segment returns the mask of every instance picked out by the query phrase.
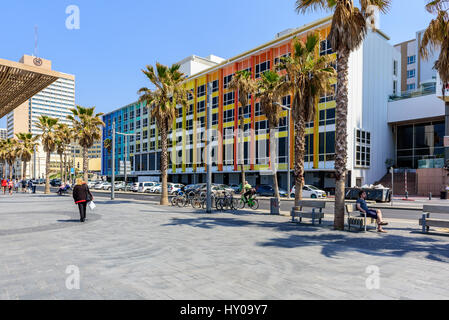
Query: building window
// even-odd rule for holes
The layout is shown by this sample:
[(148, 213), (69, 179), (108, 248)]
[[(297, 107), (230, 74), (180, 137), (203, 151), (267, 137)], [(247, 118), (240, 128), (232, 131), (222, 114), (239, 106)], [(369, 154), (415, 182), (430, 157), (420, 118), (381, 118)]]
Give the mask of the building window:
[(414, 56), (408, 56), (407, 59), (407, 63), (408, 65), (416, 63), (416, 55), (412, 55)]
[(270, 61), (266, 61), (262, 63), (256, 65), (256, 72), (255, 77), (256, 79), (261, 77), (261, 73), (262, 74), (266, 71), (270, 69)]
[(415, 77), (416, 75), (416, 70), (414, 69), (410, 70), (408, 70), (407, 73), (407, 78), (410, 79)]
[(226, 106), (234, 103), (235, 101), (235, 93), (233, 92), (228, 92), (230, 93), (225, 93), (224, 96), (224, 106)]
[(228, 110), (224, 112), (224, 117), (223, 122), (230, 122), (234, 121), (234, 109), (230, 109), (232, 110)]
[(194, 114), (194, 106), (195, 105), (191, 104), (187, 106), (187, 110), (186, 115), (187, 116)]
[(258, 101), (255, 105), (255, 116), (259, 116), (263, 115), (262, 112), (261, 107), (259, 102)]
[(201, 97), (205, 96), (206, 92), (206, 88), (205, 85), (201, 85), (203, 86), (199, 86), (197, 89), (197, 97)]
[(395, 79), (393, 82), (393, 95), (397, 95), (397, 82)]
[(335, 52), (332, 49), (331, 45), (329, 40), (324, 40), (320, 42), (320, 56), (329, 55), (327, 54), (332, 54)]
[(414, 83), (412, 84), (408, 84), (407, 87), (407, 91), (412, 91), (416, 89), (416, 84)]
[(218, 125), (218, 113), (214, 113), (212, 116), (212, 125)]
[(193, 119), (189, 119), (191, 120), (187, 120), (186, 123), (186, 130), (189, 131), (187, 130), (192, 130), (193, 128)]
[(201, 101), (197, 103), (197, 113), (200, 113), (205, 111), (205, 101)]
[(355, 135), (356, 133), (355, 146), (356, 150), (355, 154), (356, 158), (356, 167), (369, 168), (371, 161), (371, 133), (360, 129), (356, 129)]
[(394, 60), (393, 69), (393, 75), (396, 76), (397, 76), (398, 72), (398, 61), (396, 60)]
[(212, 109), (217, 108), (218, 108), (219, 104), (219, 98), (217, 97), (213, 97), (212, 102)]
[(213, 92), (218, 92), (219, 90), (219, 80), (216, 80), (212, 82), (212, 92), (215, 93)]
[(276, 57), (274, 61), (274, 65), (279, 65), (282, 61), (283, 58), (290, 57), (291, 55), (291, 53), (288, 53), (281, 56), (277, 57)]
[(229, 81), (230, 83), (233, 77), (233, 74), (230, 75), (226, 76), (225, 75), (223, 82), (224, 89), (227, 89), (228, 87)]

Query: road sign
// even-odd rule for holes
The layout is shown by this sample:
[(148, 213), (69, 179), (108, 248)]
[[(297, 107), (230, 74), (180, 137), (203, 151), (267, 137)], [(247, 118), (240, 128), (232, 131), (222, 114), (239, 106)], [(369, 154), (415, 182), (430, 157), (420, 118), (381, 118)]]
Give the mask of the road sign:
[[(122, 175), (126, 174), (125, 173), (124, 161), (120, 161), (119, 166), (119, 173)], [(126, 170), (127, 174), (130, 174), (131, 172), (131, 163), (130, 161), (126, 161)]]

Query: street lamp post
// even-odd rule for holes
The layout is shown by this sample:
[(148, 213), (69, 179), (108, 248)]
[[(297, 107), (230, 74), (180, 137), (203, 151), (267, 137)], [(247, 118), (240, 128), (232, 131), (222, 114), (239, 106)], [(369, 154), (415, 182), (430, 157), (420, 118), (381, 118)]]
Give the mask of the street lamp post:
[(291, 197), (290, 195), (291, 187), (291, 176), (290, 161), (291, 163), (290, 154), (290, 147), (291, 149), (290, 142), (291, 138), (290, 136), (291, 112), (291, 108), (283, 105), (279, 103), (276, 104), (278, 105), (288, 112), (287, 123), (287, 127), (288, 135), (287, 140), (288, 138), (287, 145), (288, 150), (287, 153), (287, 182), (288, 188), (287, 186), (288, 199), (292, 198)]
[(207, 94), (207, 128), (206, 132), (207, 136), (207, 181), (207, 208), (206, 212), (211, 214), (212, 203), (211, 194), (212, 172), (212, 147), (211, 143), (212, 137), (211, 131), (212, 121), (211, 117), (212, 117), (212, 93), (213, 88), (211, 82), (208, 83)]

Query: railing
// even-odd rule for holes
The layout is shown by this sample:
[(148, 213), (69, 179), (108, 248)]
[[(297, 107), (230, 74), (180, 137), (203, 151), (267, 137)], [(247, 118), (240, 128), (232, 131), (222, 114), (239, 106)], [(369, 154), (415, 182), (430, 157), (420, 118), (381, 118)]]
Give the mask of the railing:
[(406, 91), (402, 92), (399, 96), (397, 95), (391, 95), (389, 98), (389, 102), (396, 101), (412, 98), (429, 95), (434, 94), (436, 94), (436, 85), (431, 85), (433, 86), (424, 87), (420, 89), (412, 91)]

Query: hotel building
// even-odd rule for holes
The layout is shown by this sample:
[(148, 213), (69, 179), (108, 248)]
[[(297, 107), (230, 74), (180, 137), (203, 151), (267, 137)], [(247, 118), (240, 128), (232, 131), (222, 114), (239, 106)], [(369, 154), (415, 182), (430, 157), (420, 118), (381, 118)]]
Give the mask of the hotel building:
[[(58, 119), (60, 123), (71, 124), (67, 117), (72, 112), (69, 110), (75, 108), (75, 76), (63, 73), (59, 73), (60, 77), (46, 88), (39, 92), (7, 114), (7, 134), (8, 138), (14, 138), (16, 134), (26, 132), (34, 135), (38, 135), (42, 133), (36, 126), (39, 116), (44, 115)], [(36, 173), (36, 178), (42, 178), (45, 174), (45, 162), (46, 154), (40, 144), (28, 167), (27, 177), (32, 177), (34, 172)], [(52, 61), (27, 55), (24, 55), (20, 61), (21, 64), (37, 67), (44, 70), (52, 70)], [(52, 170), (59, 170), (59, 156), (55, 154), (51, 156), (51, 164)], [(16, 173), (20, 175), (20, 164), (16, 169)]]
[[(256, 80), (267, 70), (273, 70), (283, 56), (291, 55), (291, 44), (295, 37), (303, 39), (311, 32), (318, 32), (321, 38), (320, 55), (330, 55), (337, 59), (327, 39), (331, 25), (331, 16), (305, 26), (279, 33), (274, 40), (227, 60), (216, 59), (213, 66), (205, 65), (187, 76), (186, 85), (192, 92), (187, 108), (178, 107), (178, 114), (169, 137), (169, 181), (187, 184), (205, 182), (205, 162), (204, 151), (207, 142), (205, 138), (206, 109), (211, 108), (213, 129), (216, 134), (212, 142), (213, 170), (213, 181), (217, 183), (240, 184), (240, 172), (239, 159), (244, 158), (247, 179), (251, 185), (272, 184), (272, 177), (269, 173), (269, 139), (267, 119), (262, 113), (258, 100), (253, 95), (248, 106), (238, 106), (238, 92), (231, 91), (226, 87), (237, 70), (248, 70)], [(388, 98), (402, 82), (398, 72), (401, 68), (400, 52), (388, 43), (389, 39), (384, 33), (378, 29), (370, 30), (363, 44), (349, 58), (348, 158), (348, 185), (362, 185), (380, 180), (386, 173), (385, 161), (394, 155), (393, 133), (387, 122)], [(147, 108), (139, 103), (133, 103), (105, 115), (103, 119), (106, 124), (103, 133), (103, 139), (111, 138), (113, 120), (119, 132), (133, 133), (136, 137), (130, 137), (125, 150), (123, 137), (116, 136), (116, 174), (120, 173), (119, 163), (127, 156), (132, 162), (132, 177), (141, 180), (159, 180), (160, 154), (160, 140), (155, 121), (149, 116)], [(335, 187), (334, 162), (335, 158), (335, 94), (334, 89), (320, 98), (316, 106), (317, 110), (315, 119), (306, 126), (306, 155), (305, 160), (306, 182), (332, 192)], [(294, 129), (292, 123), (287, 123), (287, 112), (284, 111), (276, 134), (278, 179), (281, 187), (287, 188), (287, 171), (294, 168)], [(239, 153), (240, 137), (238, 133), (239, 118), (243, 114), (245, 128), (243, 158)], [(103, 149), (102, 175), (111, 175), (111, 155)], [(212, 105), (207, 105), (208, 83), (212, 83)], [(180, 63), (182, 70), (193, 70), (188, 64), (193, 60), (189, 58)], [(290, 108), (290, 96), (285, 96), (282, 103)], [(290, 135), (290, 150), (286, 149)], [(290, 154), (290, 163), (286, 162)]]

